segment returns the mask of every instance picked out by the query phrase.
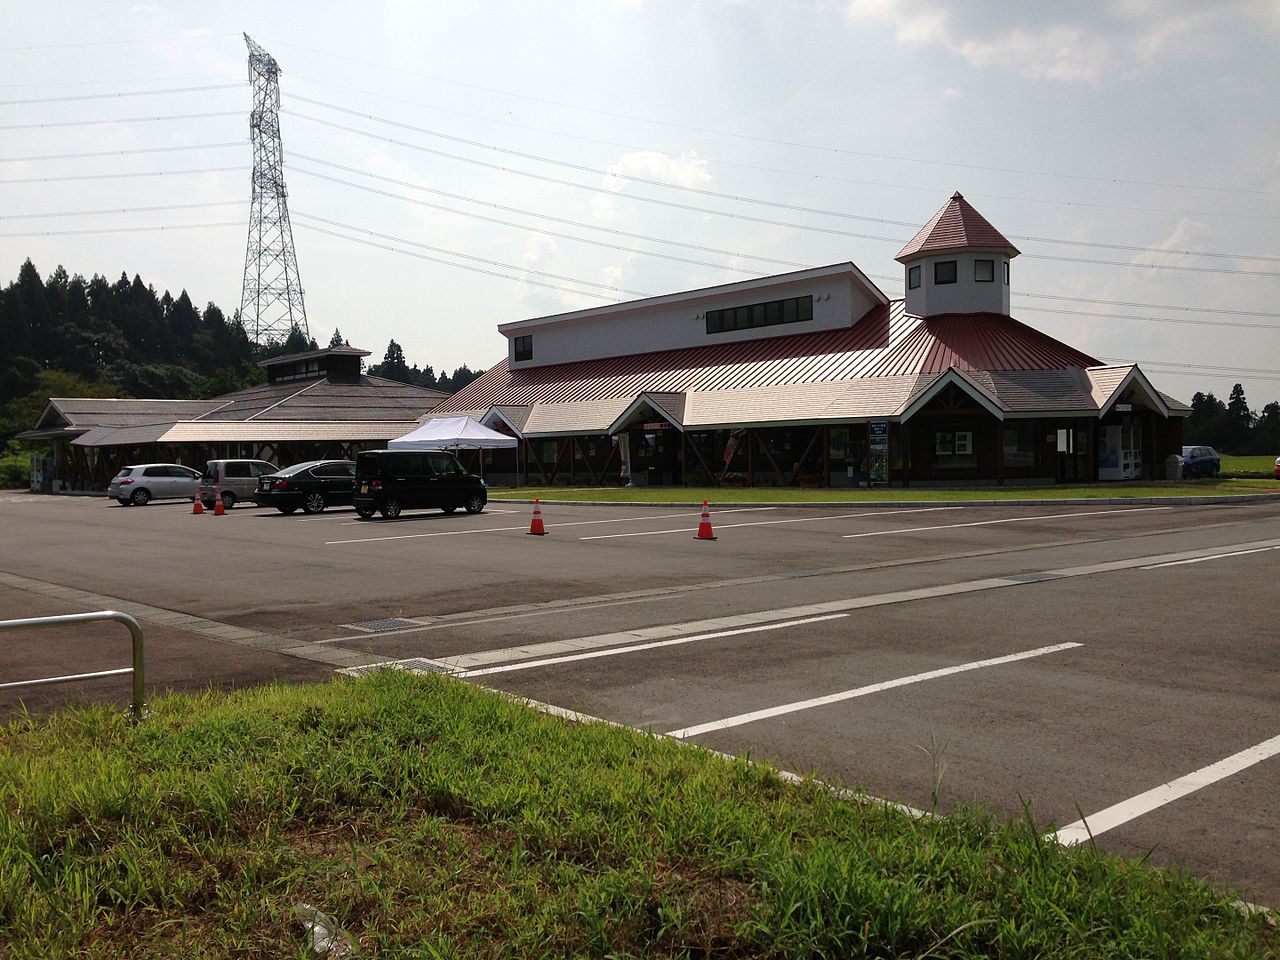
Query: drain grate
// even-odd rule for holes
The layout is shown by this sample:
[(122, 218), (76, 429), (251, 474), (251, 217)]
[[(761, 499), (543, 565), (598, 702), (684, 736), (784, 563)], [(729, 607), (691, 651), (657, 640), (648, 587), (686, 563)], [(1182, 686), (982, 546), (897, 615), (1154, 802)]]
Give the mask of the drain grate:
[(402, 670), (414, 673), (453, 673), (455, 669), (435, 661), (424, 658), (409, 658), (404, 660), (380, 662), (366, 665), (339, 669), (335, 672), (350, 676), (360, 676), (374, 671), (387, 669)]
[(1032, 573), (1010, 575), (1003, 578), (1005, 580), (1024, 584), (1041, 582), (1059, 579), (1062, 578), (1060, 574), (1044, 572)]
[(345, 626), (362, 631), (373, 632), (413, 627), (421, 625), (418, 621), (399, 617), (374, 619), (350, 623)]

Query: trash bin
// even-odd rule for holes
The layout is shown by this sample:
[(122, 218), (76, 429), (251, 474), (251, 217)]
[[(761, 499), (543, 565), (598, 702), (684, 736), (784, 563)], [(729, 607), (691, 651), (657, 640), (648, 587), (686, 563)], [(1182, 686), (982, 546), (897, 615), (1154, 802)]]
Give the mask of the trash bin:
[(1165, 459), (1165, 480), (1176, 480), (1181, 479), (1182, 475), (1183, 458), (1177, 454), (1172, 454)]

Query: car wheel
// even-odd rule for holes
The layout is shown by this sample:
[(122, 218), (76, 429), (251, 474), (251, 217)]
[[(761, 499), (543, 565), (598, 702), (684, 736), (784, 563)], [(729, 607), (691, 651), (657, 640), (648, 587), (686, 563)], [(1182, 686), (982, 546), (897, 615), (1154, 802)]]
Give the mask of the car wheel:
[(362, 505), (355, 507), (355, 511), (359, 519), (363, 520), (367, 520), (372, 518), (376, 510), (372, 506)]
[(123, 506), (130, 506), (132, 505), (129, 499), (125, 498), (117, 498), (118, 503)]
[(298, 509), (294, 506), (278, 506), (276, 509), (281, 513), (287, 515), (292, 514)]
[(486, 499), (482, 493), (474, 493), (469, 495), (465, 503), (465, 508), (468, 513), (475, 514), (481, 513), (486, 504)]
[(233, 509), (237, 501), (236, 495), (230, 491), (222, 491), (221, 496), (221, 501), (225, 510), (229, 510)]
[(447, 514), (451, 514), (456, 513), (457, 507), (453, 505), (441, 507), (442, 511)]
[(316, 514), (324, 511), (326, 504), (325, 498), (323, 494), (319, 492), (310, 492), (304, 497), (303, 506), (304, 513), (312, 514)]
[(385, 519), (395, 519), (401, 514), (401, 502), (396, 498), (390, 497), (384, 499), (380, 512)]
[(130, 502), (134, 505), (144, 506), (149, 503), (152, 498), (150, 492), (143, 487), (132, 492), (130, 498)]

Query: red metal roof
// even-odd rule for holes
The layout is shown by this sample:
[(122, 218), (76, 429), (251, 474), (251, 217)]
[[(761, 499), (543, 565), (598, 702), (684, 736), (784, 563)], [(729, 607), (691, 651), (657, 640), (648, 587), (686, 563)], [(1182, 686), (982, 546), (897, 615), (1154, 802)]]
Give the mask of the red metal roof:
[(923, 319), (905, 314), (902, 300), (875, 307), (849, 328), (511, 370), (505, 359), (432, 411), (437, 415), (486, 408), (495, 404), (559, 403), (631, 398), (642, 392), (709, 391), (940, 373), (954, 366), (966, 371), (1033, 370), (1096, 366), (1099, 361), (1009, 317), (995, 314), (944, 315)]
[(1019, 251), (956, 191), (950, 199), (898, 254), (895, 259), (901, 262), (916, 255), (971, 247), (1006, 250), (1010, 256), (1016, 256)]

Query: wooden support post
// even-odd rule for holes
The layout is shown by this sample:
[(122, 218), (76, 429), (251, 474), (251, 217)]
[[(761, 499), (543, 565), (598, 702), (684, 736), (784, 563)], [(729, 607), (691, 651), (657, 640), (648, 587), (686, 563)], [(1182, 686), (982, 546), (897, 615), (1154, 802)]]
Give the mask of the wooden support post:
[(815, 428), (814, 432), (808, 444), (801, 455), (795, 462), (795, 467), (791, 475), (788, 485), (794, 485), (804, 463), (821, 433), (821, 428)]
[(755, 487), (754, 462), (753, 451), (754, 437), (754, 433), (751, 429), (746, 429), (748, 472), (748, 483), (750, 487)]

